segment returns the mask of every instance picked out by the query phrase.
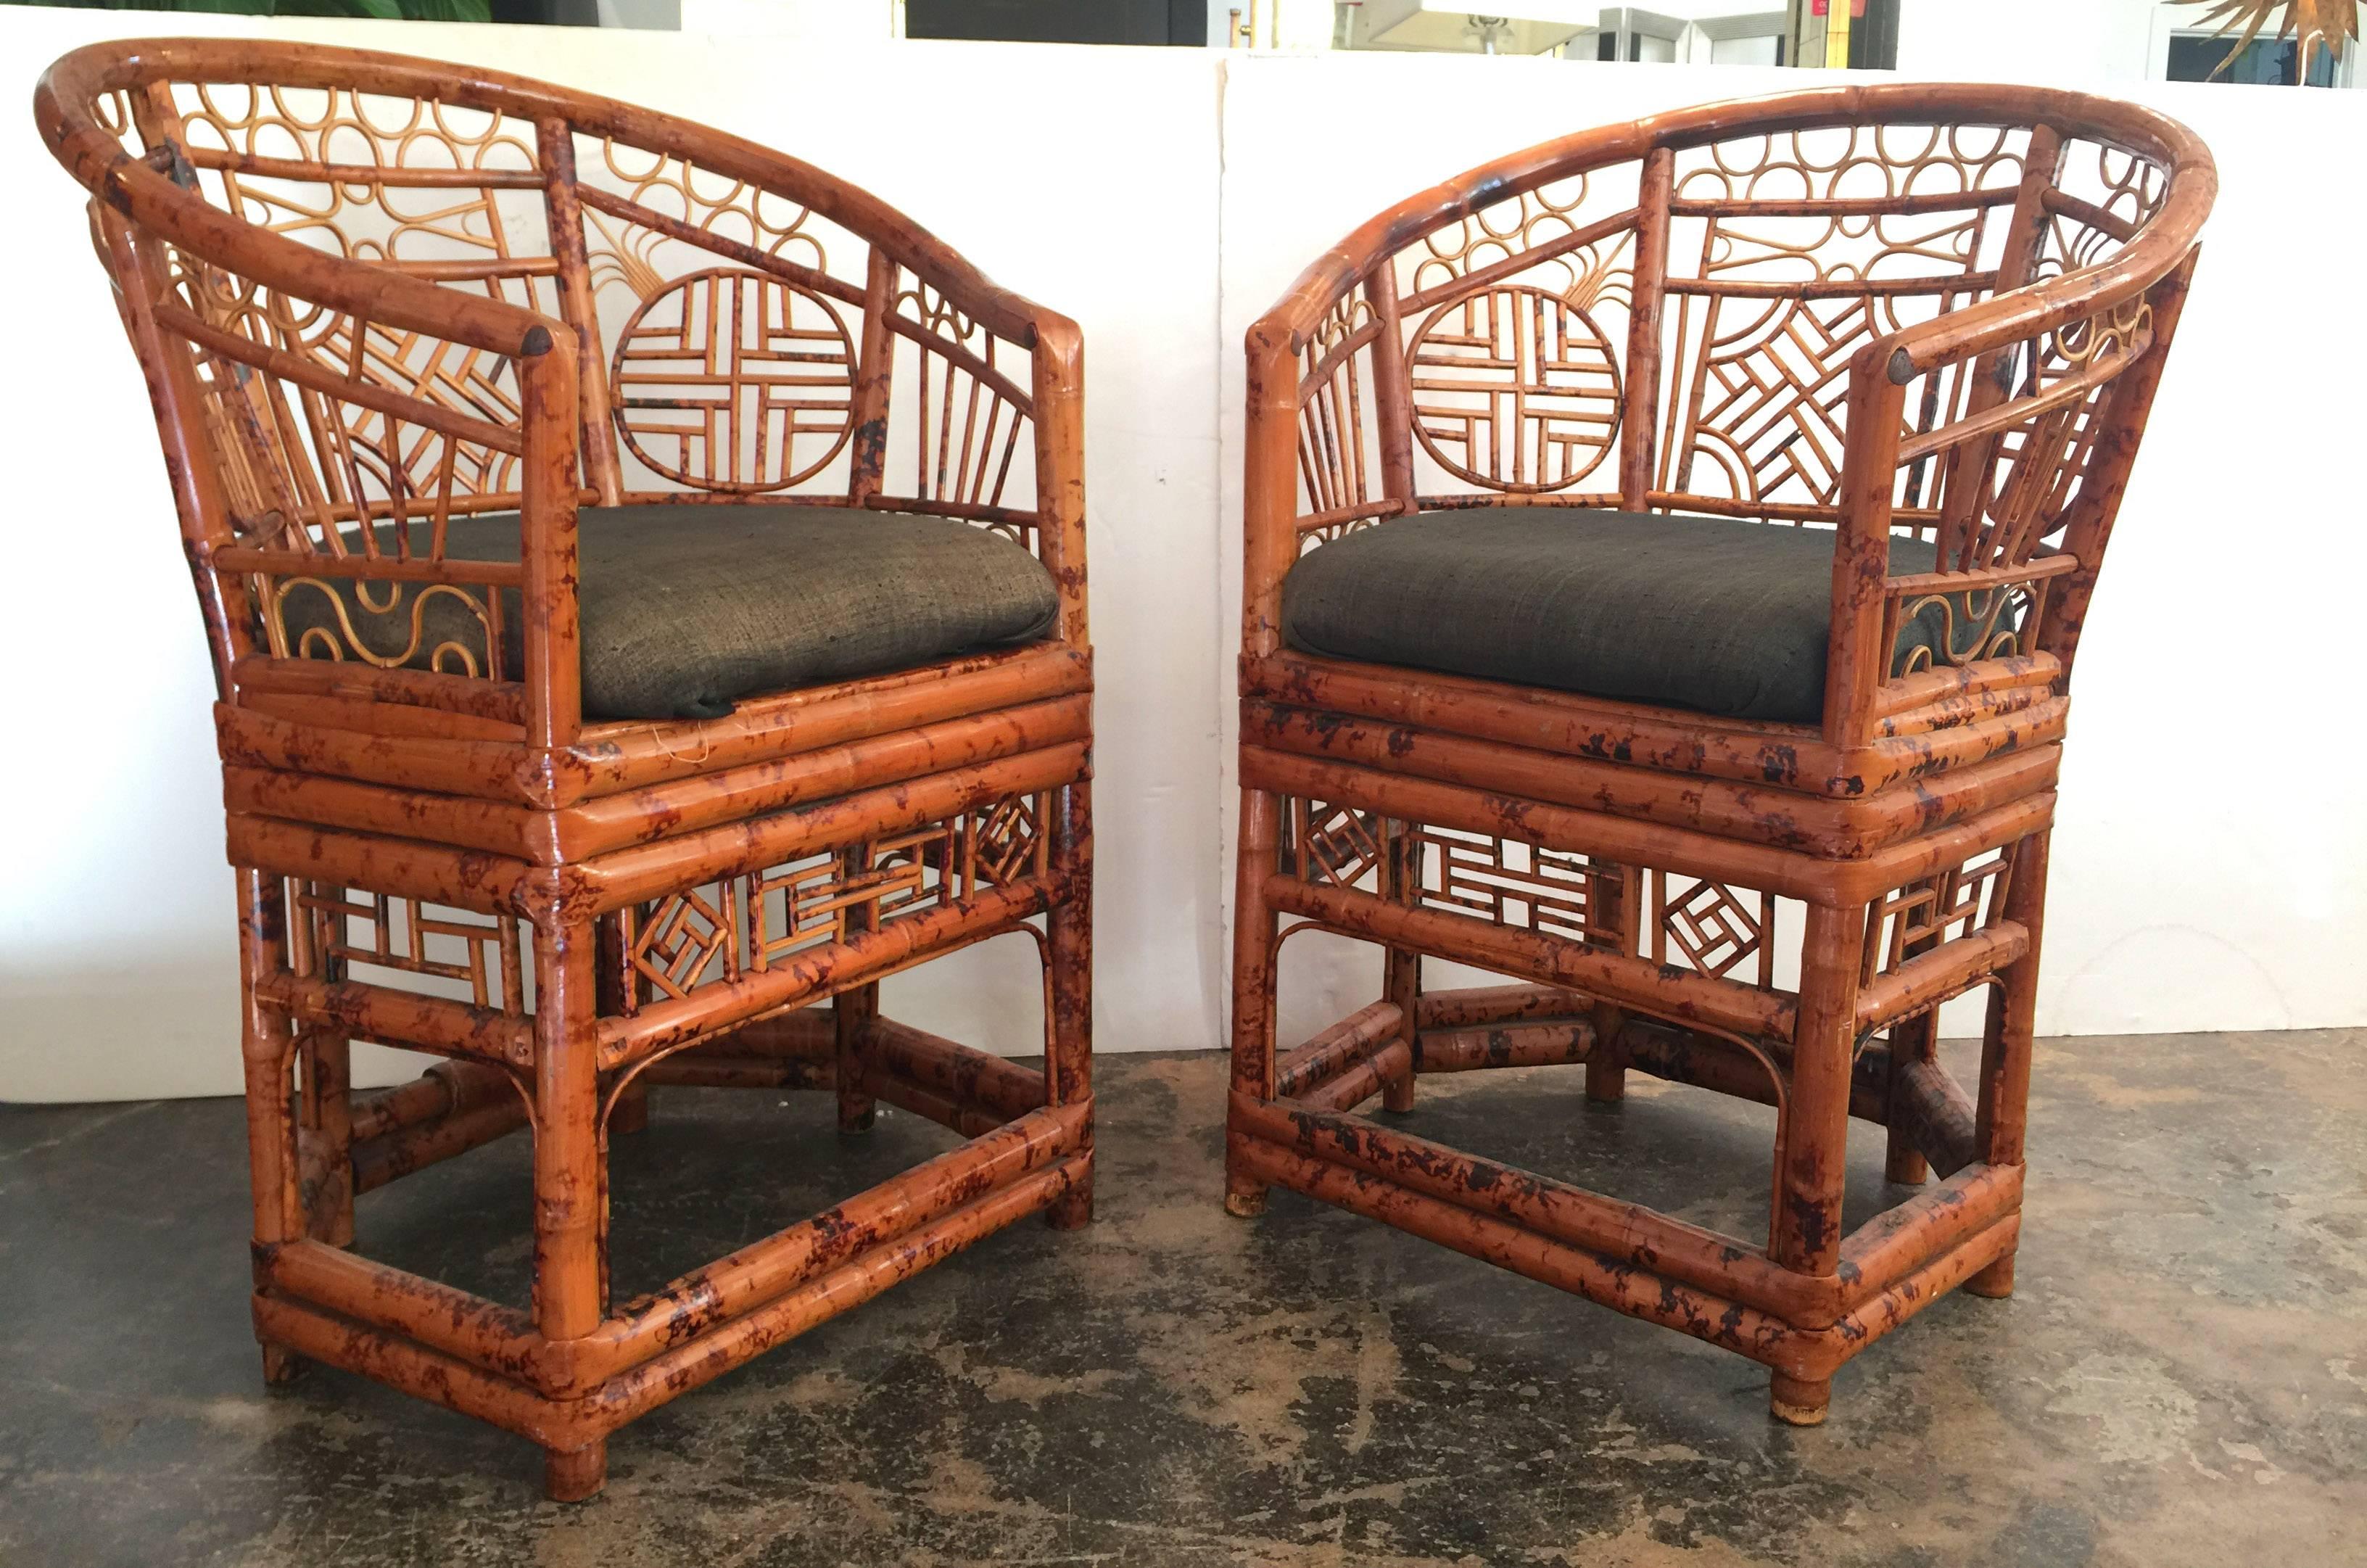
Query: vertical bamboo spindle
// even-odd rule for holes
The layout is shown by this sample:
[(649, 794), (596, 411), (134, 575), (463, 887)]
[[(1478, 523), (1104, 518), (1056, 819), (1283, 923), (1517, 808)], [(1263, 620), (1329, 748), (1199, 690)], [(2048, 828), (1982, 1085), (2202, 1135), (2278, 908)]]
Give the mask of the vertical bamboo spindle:
[(575, 334), (562, 325), (553, 330), (535, 327), (543, 348), (513, 360), (521, 392), (524, 454), (521, 472), (521, 563), (528, 743), (549, 749), (572, 744), (582, 726), (576, 432), (578, 418)]
[(1619, 470), (1622, 509), (1631, 513), (1644, 512), (1652, 485), (1655, 451), (1655, 415), (1659, 404), (1663, 335), (1662, 325), (1673, 187), (1673, 152), (1658, 146), (1646, 154), (1641, 170), (1637, 226), (1634, 294), (1623, 402)]
[[(2030, 933), (2025, 956), (2003, 972), (2001, 988), (1991, 991), (1978, 1090), (1975, 1144), (1979, 1157), (1994, 1165), (2022, 1165), (2037, 986), (2051, 834), (2043, 831), (2021, 841), (2014, 853), (2005, 915)], [(1965, 1281), (1965, 1290), (1996, 1300), (2010, 1295), (2013, 1289), (2015, 1255), (2010, 1252)]]
[[(879, 985), (875, 982), (839, 992), (832, 1001), (834, 1035), (834, 1077), (838, 1131), (844, 1136), (869, 1132), (876, 1121), (876, 1101), (866, 1091), (864, 1054), (866, 1032), (879, 1013)], [(840, 875), (844, 885), (855, 886), (870, 870), (871, 847), (867, 843), (844, 850), (840, 857)], [(844, 911), (846, 938), (854, 940), (874, 929), (876, 905), (857, 901)]]
[[(1619, 952), (1632, 957), (1637, 948), (1636, 926), (1639, 919), (1659, 919), (1659, 911), (1646, 900), (1641, 883), (1646, 869), (1608, 864), (1590, 859), (1588, 892), (1592, 906), (1589, 919), (1601, 930), (1617, 934)], [(1590, 1010), (1594, 1038), (1584, 1062), (1584, 1094), (1591, 1104), (1613, 1105), (1624, 1100), (1625, 1066), (1618, 1045), (1626, 1016), (1624, 1009), (1603, 1001)]]
[[(1090, 784), (1079, 781), (1052, 797), (1053, 870), (1060, 899), (1048, 914), (1050, 1025), (1045, 1082), (1049, 1104), (1069, 1105), (1088, 1101), (1092, 1094), (1093, 846)], [(1093, 1194), (1089, 1166), (1086, 1175), (1046, 1211), (1048, 1223), (1059, 1230), (1077, 1229), (1091, 1221)]]
[[(287, 1017), (257, 1001), (257, 986), (284, 969), (286, 936), (284, 882), (277, 877), (243, 867), (239, 871), (240, 901), (239, 933), (243, 987), (242, 1046), (255, 1241), (266, 1245), (295, 1239), (301, 1232), (290, 1076), (293, 1039)], [(265, 1381), (282, 1383), (296, 1373), (295, 1357), (277, 1346), (263, 1346)]]
[[(1390, 944), (1384, 949), (1383, 997), (1400, 1010), (1399, 1038), (1407, 1047), (1407, 1071), (1383, 1080), (1384, 1109), (1398, 1114), (1410, 1113), (1415, 1104), (1415, 1074), (1412, 1064), (1419, 1040), (1418, 1008), (1421, 956), (1419, 950)], [(1409, 824), (1385, 821), (1382, 827), (1387, 847), (1384, 858), (1385, 895), (1397, 903), (1411, 906), (1421, 903), (1420, 848)]]
[[(1276, 916), (1265, 902), (1264, 882), (1275, 864), (1277, 842), (1277, 798), (1263, 790), (1243, 790), (1238, 859), (1234, 929), (1230, 1083), (1233, 1092), (1263, 1100), (1273, 1099)], [(1266, 1183), (1234, 1172), (1229, 1156), (1226, 1209), (1234, 1215), (1247, 1218), (1261, 1212), (1265, 1203)]]
[(1889, 1033), (1888, 1082), (1886, 1090), (1886, 1180), (1896, 1185), (1920, 1185), (1930, 1175), (1928, 1160), (1905, 1133), (1906, 1107), (1903, 1088), (1909, 1080), (1908, 1067), (1936, 1061), (1937, 1013), (1935, 1009), (1895, 1025)]
[(1415, 494), (1409, 376), (1405, 359), (1400, 303), (1397, 290), (1394, 258), (1388, 258), (1366, 274), (1364, 288), (1377, 327), (1371, 353), (1380, 461), (1385, 495), (1410, 512)]
[[(1799, 1274), (1829, 1278), (1837, 1272), (1842, 1234), (1842, 1202), (1855, 1025), (1854, 1019), (1865, 905), (1841, 908), (1812, 902), (1807, 908), (1790, 1087), (1783, 1135), (1770, 1252), (1778, 1264)], [(1817, 1425), (1824, 1420), (1829, 1402), (1830, 1379), (1801, 1380), (1778, 1371), (1773, 1378), (1770, 1412), (1787, 1425)]]
[(889, 433), (889, 400), (896, 338), (889, 323), (895, 308), (899, 267), (885, 252), (875, 245), (868, 256), (861, 343), (850, 412), (852, 462), (849, 492), (851, 504), (859, 506), (881, 490)]
[[(595, 946), (589, 922), (559, 919), (537, 930), (536, 969), (534, 1138), (535, 1246), (534, 1316), (538, 1332), (547, 1339), (564, 1340), (588, 1336), (601, 1323), (600, 1192)], [(546, 1450), (546, 1491), (554, 1501), (577, 1501), (597, 1491), (605, 1480), (606, 1440), (596, 1439), (575, 1449)]]
[(351, 1108), (350, 1041), (346, 1036), (326, 1029), (307, 1029), (301, 1038), (306, 1121), (322, 1156), (317, 1163), (320, 1186), (307, 1196), (305, 1233), (312, 1239), (341, 1247), (350, 1246), (355, 1239)]
[(578, 191), (573, 131), (564, 119), (548, 116), (537, 121), (538, 153), (544, 175), (546, 214), (561, 313), (580, 337), (578, 392), (583, 483), (595, 492), (600, 506), (616, 506), (621, 501), (622, 482), (595, 294), (591, 282), (583, 221)]

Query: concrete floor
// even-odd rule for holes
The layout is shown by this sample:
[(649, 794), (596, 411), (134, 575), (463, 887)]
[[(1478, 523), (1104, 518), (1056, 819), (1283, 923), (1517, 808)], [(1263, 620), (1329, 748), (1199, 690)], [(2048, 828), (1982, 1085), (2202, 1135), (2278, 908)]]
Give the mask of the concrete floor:
[[(574, 1508), (542, 1502), (537, 1454), (519, 1440), (324, 1369), (266, 1393), (245, 1319), (245, 1181), (238, 1108), (220, 1101), (0, 1110), (0, 1563), (498, 1564), (1512, 1564), (1804, 1563), (1822, 1568), (2367, 1563), (2367, 1033), (2056, 1041), (2041, 1050), (2020, 1295), (2007, 1303), (1951, 1296), (1842, 1372), (1830, 1426), (1804, 1433), (1769, 1424), (1763, 1374), (1738, 1359), (1285, 1193), (1254, 1223), (1218, 1209), (1219, 1057), (1104, 1057), (1099, 1223), (1079, 1235), (1021, 1225), (619, 1434), (604, 1496)], [(619, 1290), (642, 1290), (948, 1143), (949, 1134), (901, 1114), (855, 1143), (833, 1136), (824, 1097), (662, 1091), (649, 1133), (621, 1142), (616, 1180)], [(1624, 1108), (1585, 1110), (1574, 1069), (1426, 1079), (1413, 1125), (1435, 1136), (1747, 1234), (1763, 1233), (1767, 1112), (1639, 1078)], [(364, 1250), (509, 1301), (526, 1295), (525, 1148), (513, 1139), (362, 1199)], [(1885, 1202), (1878, 1130), (1857, 1129), (1852, 1221)]]

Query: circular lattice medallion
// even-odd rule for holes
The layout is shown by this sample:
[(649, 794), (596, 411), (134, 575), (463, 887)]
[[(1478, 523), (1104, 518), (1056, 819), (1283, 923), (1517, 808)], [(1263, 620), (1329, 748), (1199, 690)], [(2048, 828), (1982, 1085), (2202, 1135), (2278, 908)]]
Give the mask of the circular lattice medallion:
[(856, 349), (837, 310), (819, 295), (778, 278), (749, 270), (718, 269), (685, 276), (649, 296), (633, 314), (618, 340), (610, 376), (619, 435), (635, 456), (654, 472), (684, 484), (708, 490), (764, 491), (792, 485), (821, 471), (847, 442)]
[(1587, 312), (1543, 288), (1509, 284), (1478, 291), (1441, 306), (1422, 323), (1409, 348), (1413, 427), (1425, 450), (1452, 474), (1487, 488), (1512, 492), (1551, 492), (1573, 484), (1599, 466), (1616, 438), (1621, 415), (1621, 378), (1613, 345)]

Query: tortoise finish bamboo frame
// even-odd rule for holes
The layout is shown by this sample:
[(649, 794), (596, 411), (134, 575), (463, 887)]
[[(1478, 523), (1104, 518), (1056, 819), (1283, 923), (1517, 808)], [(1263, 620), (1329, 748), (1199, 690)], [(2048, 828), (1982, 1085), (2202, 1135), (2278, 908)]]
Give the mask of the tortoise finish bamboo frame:
[[(35, 94), (42, 136), (92, 197), (93, 229), (149, 387), (215, 665), (230, 857), (238, 869), (257, 1332), (275, 1381), (309, 1357), (516, 1431), (545, 1449), (550, 1494), (579, 1499), (603, 1484), (606, 1437), (623, 1424), (1032, 1211), (1081, 1226), (1092, 1209), (1090, 701), (1082, 504), (1081, 341), (1074, 324), (993, 285), (929, 233), (857, 188), (750, 142), (643, 110), (512, 76), (383, 54), (234, 40), (101, 44), (56, 62)], [(1049, 642), (878, 677), (759, 698), (714, 721), (586, 722), (579, 697), (576, 509), (637, 500), (815, 502), (963, 517), (1030, 546), (1056, 580), (1059, 619)], [(954, 1151), (636, 1300), (609, 1297), (606, 1139), (639, 1127), (653, 1084), (824, 1088), (852, 1131), (884, 1100), (961, 1132)], [(354, 1254), (355, 1195), (524, 1127), (533, 1135), (534, 1300), (523, 1312)], [(999, 935), (1026, 932), (1043, 960), (1048, 1062), (1041, 1074), (881, 1017), (881, 977)], [(368, 607), (416, 586), (408, 647), (337, 616), (291, 637), (285, 605), (341, 577)], [(417, 1083), (370, 1097), (349, 1092), (349, 1042), (360, 1038), (446, 1057)], [(496, 563), (447, 556), (448, 519), (487, 510), (523, 513), (522, 559)], [(482, 640), (423, 648), (421, 604), (438, 596), (462, 606)]]
[[(2009, 1294), (2020, 1223), (2026, 1097), (2050, 828), (2073, 654), (2216, 190), (2209, 154), (2184, 127), (2139, 108), (2064, 93), (1988, 86), (1876, 85), (1711, 106), (1570, 136), (1478, 168), (1376, 216), (1313, 264), (1249, 335), (1240, 831), (1227, 1207), (1249, 1216), (1277, 1183), (1737, 1352), (1772, 1369), (1772, 1414), (1798, 1425), (1823, 1420), (1836, 1369), (1951, 1288)], [(1282, 637), (1281, 585), (1297, 559), (1349, 530), (1412, 511), (1508, 504), (1718, 515), (1834, 529), (1830, 648), (1821, 724), (1767, 723), (1311, 656)], [(1764, 1246), (1463, 1153), (1356, 1113), (1369, 1099), (1408, 1112), (1420, 1073), (1582, 1062), (1589, 1099), (1616, 1102), (1630, 1069), (1772, 1105), (1777, 1113), (1769, 1234)], [(1285, 938), (1314, 928), (1380, 945), (1380, 998), (1292, 1050), (1274, 1049), (1276, 961)], [(1851, 1233), (1841, 1222), (1845, 1134), (1852, 1117), (1885, 1126), (1894, 1182), (1940, 1180)], [(1989, 997), (1980, 1083), (1968, 1094), (1934, 1058), (1938, 1006), (1980, 987)], [(1425, 992), (1421, 957), (1458, 960), (1526, 983)], [(1948, 620), (1938, 653), (1890, 668), (1900, 621), (1930, 610)], [(1936, 541), (1937, 571), (1887, 575), (1894, 530)]]

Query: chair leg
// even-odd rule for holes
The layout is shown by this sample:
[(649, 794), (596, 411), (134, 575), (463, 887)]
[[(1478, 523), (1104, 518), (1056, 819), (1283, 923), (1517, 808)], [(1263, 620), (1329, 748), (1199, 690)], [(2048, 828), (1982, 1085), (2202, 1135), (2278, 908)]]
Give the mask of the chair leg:
[(350, 1040), (345, 1036), (309, 1030), (300, 1039), (305, 1122), (319, 1150), (317, 1188), (305, 1194), (305, 1233), (312, 1239), (341, 1247), (351, 1247), (355, 1238), (354, 1213), (355, 1194), (352, 1164)]
[(636, 1080), (620, 1094), (609, 1115), (606, 1130), (610, 1135), (631, 1135), (646, 1131), (649, 1119), (650, 1085), (644, 1081)]
[[(1046, 1085), (1050, 1104), (1069, 1105), (1089, 1100), (1092, 1094), (1093, 841), (1090, 785), (1080, 781), (1063, 791), (1058, 803), (1059, 821), (1052, 825), (1054, 874), (1064, 891), (1048, 915), (1047, 1047)], [(1093, 1200), (1091, 1172), (1046, 1211), (1047, 1221), (1054, 1230), (1077, 1230), (1092, 1221)]]
[(546, 1495), (553, 1502), (577, 1502), (588, 1499), (604, 1488), (606, 1477), (606, 1441), (599, 1440), (572, 1450), (547, 1450), (545, 1465)]
[(1617, 1042), (1625, 1017), (1624, 1010), (1605, 1003), (1591, 1009), (1593, 1040), (1584, 1062), (1584, 1093), (1589, 1103), (1606, 1106), (1614, 1105), (1624, 1100), (1625, 1068)]
[(1894, 1026), (1889, 1034), (1890, 1075), (1886, 1114), (1886, 1179), (1894, 1185), (1920, 1186), (1929, 1178), (1928, 1160), (1902, 1131), (1906, 1118), (1900, 1092), (1909, 1064), (1931, 1062), (1936, 1057), (1937, 1013), (1929, 1012)]
[(1796, 1426), (1821, 1426), (1828, 1419), (1832, 1380), (1802, 1380), (1779, 1371), (1772, 1374), (1770, 1413), (1780, 1423)]
[[(876, 1125), (876, 1098), (863, 1092), (865, 1078), (862, 1060), (866, 1033), (879, 1013), (879, 986), (875, 983), (839, 993), (832, 1001), (835, 1040), (834, 1074), (838, 1132), (850, 1136), (866, 1133)], [(860, 846), (844, 852), (840, 858), (841, 879), (851, 885), (869, 873), (869, 846)], [(846, 933), (850, 937), (871, 929), (875, 911), (869, 903), (855, 903), (845, 911)]]
[[(1403, 1019), (1400, 1037), (1411, 1052), (1418, 1043), (1419, 1027), (1417, 1014), (1421, 987), (1421, 955), (1418, 950), (1391, 947), (1387, 948), (1384, 965), (1385, 996), (1399, 1008)], [(1382, 1104), (1387, 1112), (1407, 1114), (1414, 1109), (1416, 1075), (1410, 1068), (1405, 1074), (1384, 1081)]]
[[(1593, 1039), (1584, 1063), (1584, 1093), (1589, 1103), (1608, 1106), (1622, 1102), (1625, 1095), (1625, 1063), (1619, 1048), (1619, 1038), (1627, 1015), (1615, 1006), (1603, 1004), (1591, 1009)], [(1636, 952), (1637, 937), (1632, 915), (1640, 906), (1640, 897), (1630, 897), (1631, 883), (1640, 896), (1641, 869), (1603, 864), (1589, 881), (1590, 896), (1596, 902), (1591, 913), (1599, 929), (1615, 934), (1620, 952)]]
[[(1417, 949), (1385, 945), (1381, 995), (1401, 1011), (1400, 1038), (1407, 1049), (1408, 1068), (1402, 1074), (1382, 1081), (1383, 1109), (1394, 1114), (1408, 1114), (1414, 1108), (1416, 1074), (1410, 1064), (1419, 1047), (1418, 1005), (1421, 987), (1421, 954)], [(1386, 842), (1382, 892), (1391, 902), (1410, 906), (1421, 903), (1419, 846), (1405, 824), (1384, 825)]]
[[(2050, 854), (2050, 835), (2041, 832), (2023, 840), (2016, 849), (2005, 909), (2005, 917), (2022, 925), (2030, 936), (2025, 956), (2001, 974), (2002, 988), (1991, 992), (1985, 1032), (1976, 1114), (1976, 1147), (1991, 1165), (2023, 1164), (2028, 1096), (2033, 1042), (2035, 1000), (2043, 940), (2044, 907)], [(2015, 1254), (2010, 1251), (1966, 1280), (1963, 1288), (1971, 1294), (1992, 1299), (2008, 1298), (2013, 1291)]]
[(878, 985), (875, 983), (839, 993), (832, 1001), (835, 1043), (834, 1073), (838, 1131), (850, 1136), (867, 1133), (876, 1123), (876, 1098), (862, 1092), (864, 1035), (879, 1012)]
[[(589, 1335), (601, 1322), (603, 1182), (595, 1016), (595, 967), (592, 932), (580, 923), (553, 925), (538, 931), (536, 950), (534, 1188), (535, 1251), (534, 1312), (538, 1330), (547, 1340), (574, 1339)], [(605, 1479), (605, 1439), (546, 1452), (546, 1491), (556, 1501), (578, 1501), (598, 1491)]]
[[(1265, 900), (1264, 881), (1276, 863), (1278, 824), (1276, 798), (1263, 790), (1242, 790), (1233, 952), (1230, 1082), (1232, 1092), (1262, 1100), (1273, 1098), (1276, 917)], [(1228, 1212), (1245, 1219), (1263, 1211), (1268, 1184), (1237, 1170), (1229, 1147), (1225, 1204)]]
[[(1776, 1263), (1799, 1274), (1829, 1277), (1837, 1272), (1840, 1257), (1856, 999), (1865, 913), (1863, 904), (1844, 908), (1808, 905), (1788, 1098), (1778, 1158), (1779, 1169), (1770, 1252)], [(1778, 1372), (1772, 1390), (1771, 1413), (1776, 1420), (1801, 1426), (1823, 1422), (1829, 1399), (1829, 1378), (1809, 1381)]]
[[(238, 871), (243, 998), (242, 1047), (255, 1241), (266, 1244), (292, 1240), (301, 1233), (303, 1211), (298, 1187), (295, 1109), (290, 1080), (295, 1041), (286, 1015), (257, 1003), (258, 982), (278, 971), (285, 963), (286, 919), (284, 887), (279, 879), (243, 868)], [(261, 1351), (266, 1383), (285, 1383), (297, 1373), (299, 1358), (281, 1346), (265, 1343)]]

